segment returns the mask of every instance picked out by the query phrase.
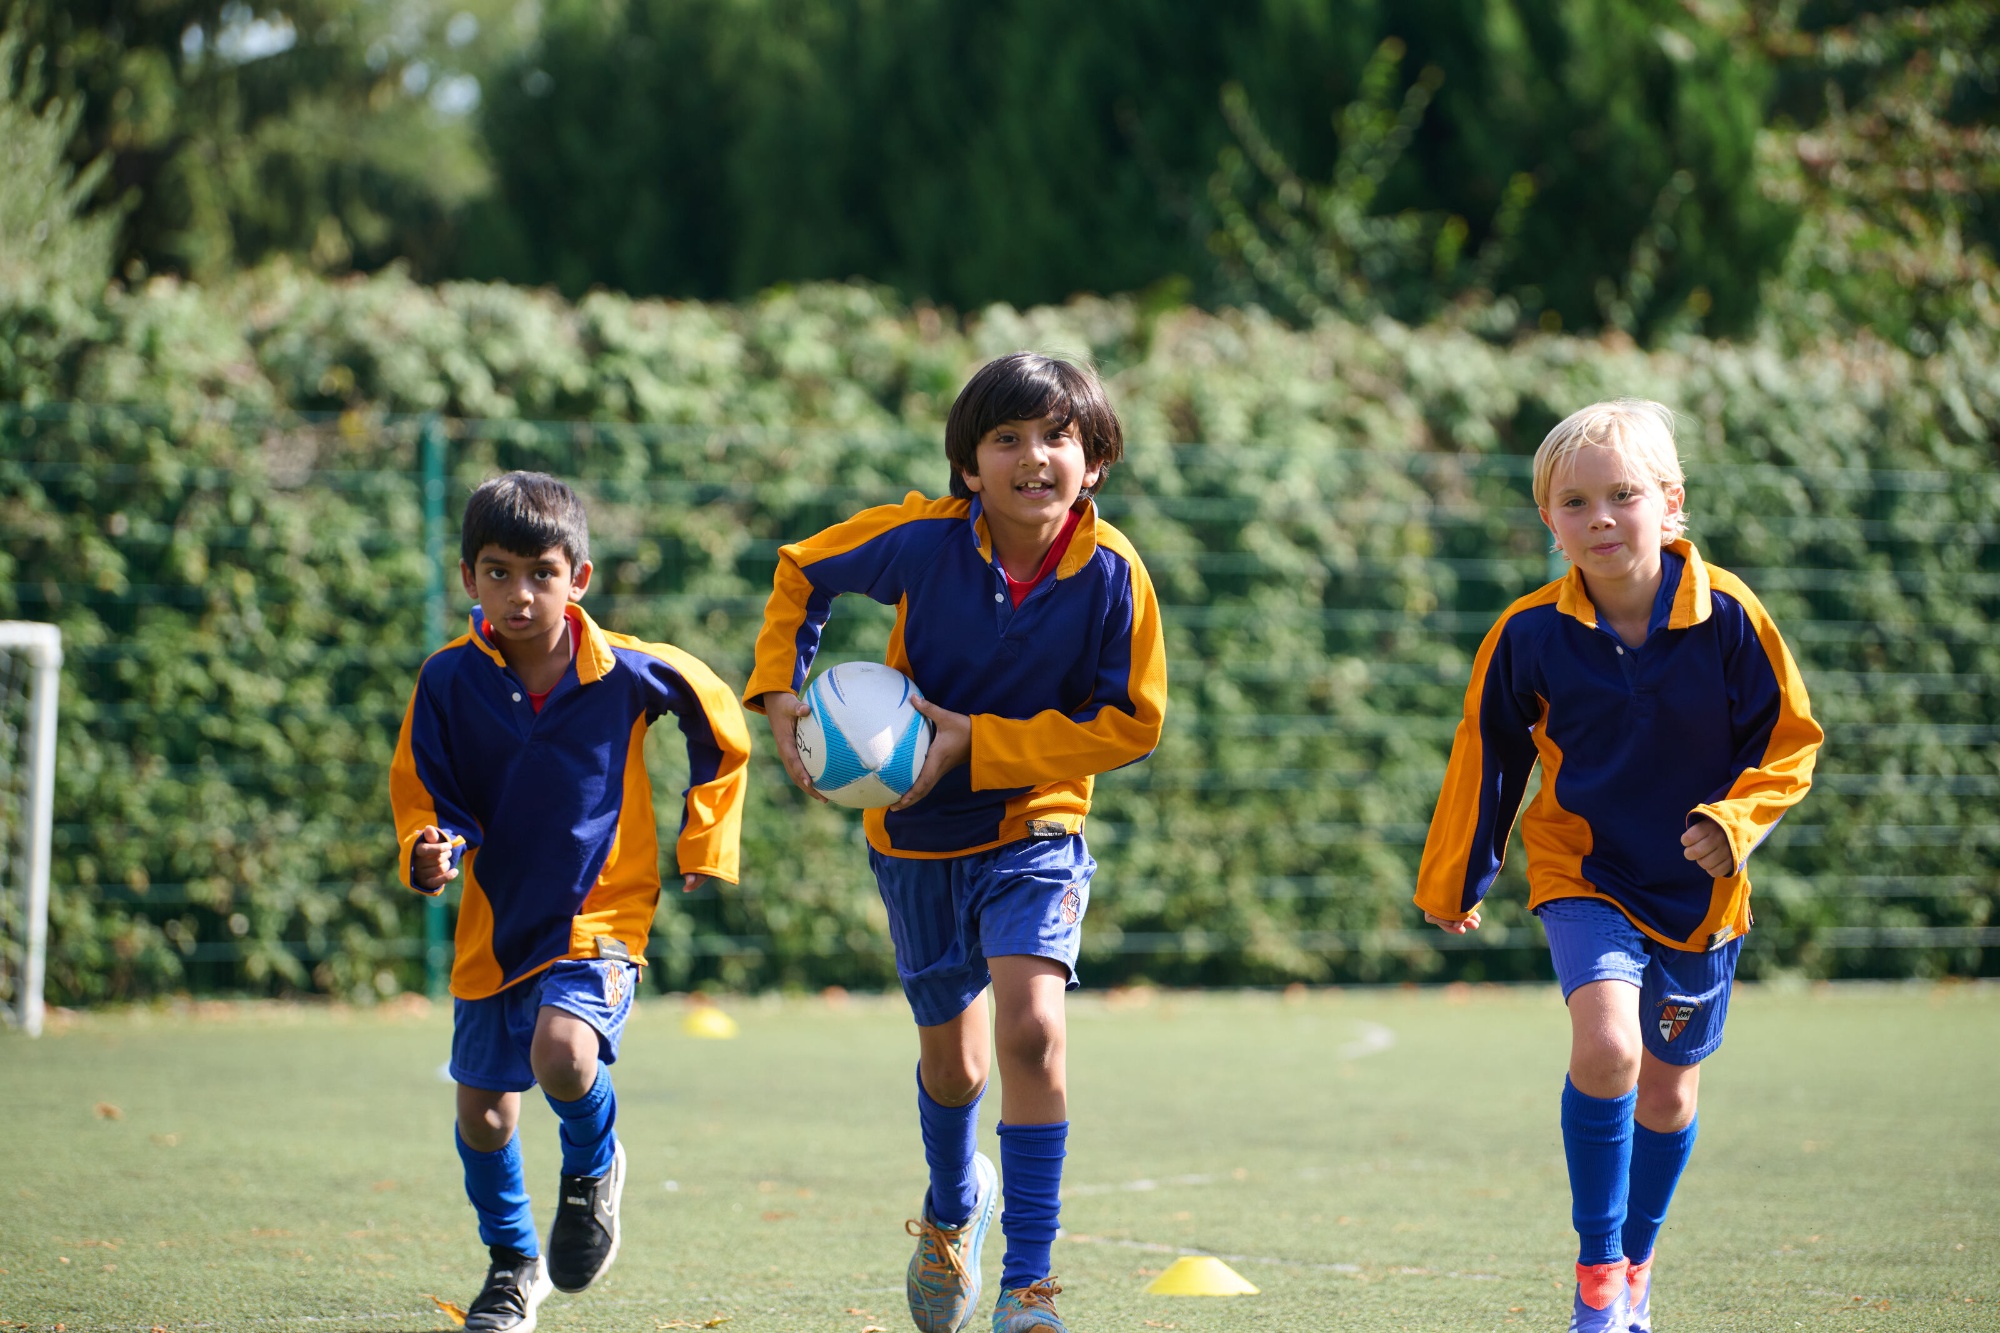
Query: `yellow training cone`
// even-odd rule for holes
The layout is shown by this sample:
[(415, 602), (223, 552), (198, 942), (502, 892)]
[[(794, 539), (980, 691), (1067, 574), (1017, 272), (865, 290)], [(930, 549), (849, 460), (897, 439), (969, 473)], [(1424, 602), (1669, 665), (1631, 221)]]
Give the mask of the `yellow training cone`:
[(1145, 1290), (1149, 1294), (1189, 1296), (1230, 1296), (1242, 1294), (1258, 1294), (1258, 1289), (1221, 1260), (1212, 1256), (1182, 1256), (1168, 1266)]
[(690, 1006), (682, 1021), (682, 1031), (694, 1038), (719, 1040), (735, 1038), (738, 1034), (738, 1025), (731, 1017), (715, 1006), (706, 1004)]

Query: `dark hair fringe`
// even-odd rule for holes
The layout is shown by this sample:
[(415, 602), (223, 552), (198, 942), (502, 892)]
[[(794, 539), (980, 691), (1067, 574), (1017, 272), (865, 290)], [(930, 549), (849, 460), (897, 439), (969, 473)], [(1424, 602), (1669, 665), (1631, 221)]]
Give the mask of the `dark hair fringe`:
[(1030, 351), (1017, 351), (989, 362), (971, 377), (952, 405), (946, 422), (946, 454), (951, 467), (949, 494), (964, 499), (973, 495), (963, 479), (966, 472), (977, 472), (977, 446), (986, 433), (1002, 423), (1052, 417), (1065, 424), (1077, 424), (1087, 463), (1100, 469), (1100, 476), (1123, 457), (1123, 430), (1096, 373), (1088, 367)]
[(537, 472), (515, 471), (484, 482), (469, 496), (464, 513), (461, 535), (461, 557), (468, 567), (476, 562), (479, 552), (492, 545), (516, 555), (537, 556), (554, 547), (562, 547), (573, 572), (589, 559), (588, 527), (584, 507), (571, 488), (551, 475)]

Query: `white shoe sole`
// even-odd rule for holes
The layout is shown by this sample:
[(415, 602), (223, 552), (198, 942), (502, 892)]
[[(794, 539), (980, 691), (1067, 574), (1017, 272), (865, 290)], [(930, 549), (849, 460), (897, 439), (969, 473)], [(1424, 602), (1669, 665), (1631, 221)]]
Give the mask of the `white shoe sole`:
[(537, 1263), (536, 1276), (527, 1293), (525, 1319), (515, 1328), (514, 1333), (532, 1333), (536, 1326), (538, 1306), (555, 1290), (547, 1271), (546, 1257), (540, 1257)]

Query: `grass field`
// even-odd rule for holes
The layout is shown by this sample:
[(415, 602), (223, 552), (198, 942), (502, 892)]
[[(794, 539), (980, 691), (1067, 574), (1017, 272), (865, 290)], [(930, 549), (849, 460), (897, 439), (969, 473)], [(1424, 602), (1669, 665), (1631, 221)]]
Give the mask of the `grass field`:
[[(1574, 1256), (1556, 1117), (1567, 1025), (1551, 988), (1083, 996), (1072, 1009), (1073, 1136), (1056, 1264), (1074, 1330), (1562, 1329)], [(37, 1042), (0, 1036), (0, 1324), (34, 1328), (450, 1330), (425, 1294), (468, 1302), (484, 1269), (451, 1147), (447, 1011), (206, 1006), (191, 1015), (151, 1011), (88, 1016)], [(1714, 1329), (2000, 1330), (2000, 987), (1741, 989), (1724, 1049), (1706, 1066), (1701, 1143), (1661, 1242), (1656, 1303), (1661, 1333)], [(616, 1077), (631, 1167), (622, 1258), (596, 1290), (543, 1306), (550, 1330), (796, 1330), (906, 1330), (900, 1283), (910, 1244), (901, 1231), (923, 1187), (912, 1105), (913, 1037), (899, 999), (733, 1001), (739, 1039), (701, 1042), (682, 1033), (678, 1002), (650, 1001), (635, 1018)], [(1231, 1299), (1152, 1298), (1141, 1289), (1177, 1252), (1222, 1254), (1263, 1293)], [(557, 1168), (553, 1117), (537, 1102), (523, 1124), (531, 1181), (545, 1227)]]

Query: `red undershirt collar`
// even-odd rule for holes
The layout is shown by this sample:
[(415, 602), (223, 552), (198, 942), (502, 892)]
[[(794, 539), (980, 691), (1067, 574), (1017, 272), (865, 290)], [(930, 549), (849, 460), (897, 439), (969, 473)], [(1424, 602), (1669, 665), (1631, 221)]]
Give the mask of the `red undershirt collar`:
[(1080, 511), (1072, 510), (1066, 518), (1062, 528), (1034, 575), (1025, 581), (1015, 579), (1005, 568), (1004, 563), (1000, 567), (1013, 605), (1018, 608), (1029, 593), (1054, 571), (1066, 553), (1081, 516)]

